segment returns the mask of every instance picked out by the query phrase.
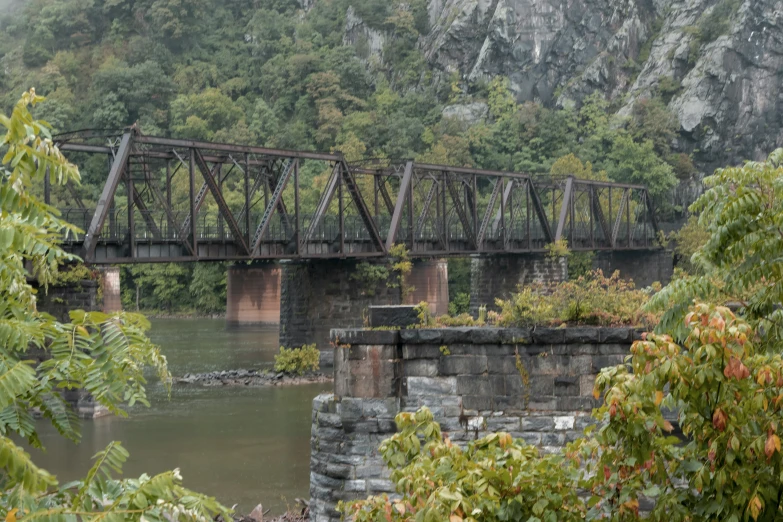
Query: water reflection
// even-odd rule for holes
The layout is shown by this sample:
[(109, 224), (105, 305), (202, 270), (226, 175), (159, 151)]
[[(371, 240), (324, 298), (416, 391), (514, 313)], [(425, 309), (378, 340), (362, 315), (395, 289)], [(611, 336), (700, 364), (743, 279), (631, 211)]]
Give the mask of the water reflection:
[[(84, 423), (82, 442), (77, 446), (61, 439), (53, 429), (45, 428), (41, 436), (48, 452), (34, 455), (39, 464), (58, 475), (61, 481), (80, 477), (89, 469), (91, 456), (112, 440), (120, 440), (132, 454), (124, 470), (126, 476), (137, 476), (143, 472), (153, 473), (180, 467), (187, 487), (215, 495), (229, 505), (239, 503), (239, 509), (248, 512), (259, 502), (279, 513), (296, 497), (307, 498), (309, 485), (309, 442), (312, 397), (331, 387), (330, 383), (303, 386), (256, 388), (206, 388), (191, 386), (175, 386), (168, 401), (161, 386), (153, 385), (149, 389), (152, 408), (133, 408), (128, 419), (104, 418)], [(257, 328), (225, 331), (223, 320), (158, 320), (153, 322), (152, 339), (163, 347), (173, 375), (219, 369), (256, 368), (272, 361), (277, 349), (277, 330)]]

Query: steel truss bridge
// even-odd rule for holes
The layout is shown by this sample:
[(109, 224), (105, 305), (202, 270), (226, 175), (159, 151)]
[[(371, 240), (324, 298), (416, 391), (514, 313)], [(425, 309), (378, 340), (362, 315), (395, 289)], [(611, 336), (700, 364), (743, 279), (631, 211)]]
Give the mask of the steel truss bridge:
[[(572, 251), (641, 250), (656, 248), (657, 225), (653, 205), (645, 186), (565, 178), (556, 180), (524, 174), (418, 163), (370, 160), (349, 165), (341, 153), (318, 153), (147, 136), (132, 128), (120, 132), (80, 131), (54, 137), (61, 150), (75, 163), (95, 165), (97, 161), (84, 155), (105, 156), (107, 176), (98, 203), (87, 207), (72, 189), (57, 199), (70, 202), (59, 207), (65, 219), (86, 232), (64, 238), (64, 248), (91, 263), (136, 263), (143, 262), (386, 257), (395, 244), (405, 244), (412, 257), (543, 252), (549, 244), (563, 239)], [(47, 177), (43, 196), (48, 203), (55, 195)]]

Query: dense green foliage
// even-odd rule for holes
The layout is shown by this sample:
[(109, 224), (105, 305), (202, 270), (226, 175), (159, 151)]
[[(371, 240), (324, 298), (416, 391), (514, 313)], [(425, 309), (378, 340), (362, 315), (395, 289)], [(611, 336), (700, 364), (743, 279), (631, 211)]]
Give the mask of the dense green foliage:
[(498, 300), (499, 316), (491, 315), (489, 319), (503, 326), (559, 325), (565, 323), (609, 326), (628, 325), (651, 327), (656, 323), (655, 315), (641, 311), (655, 288), (645, 289), (635, 289), (633, 282), (621, 279), (618, 271), (607, 278), (600, 269), (574, 279), (551, 285), (532, 285), (522, 288), (508, 300)]
[[(12, 437), (22, 438), (35, 447), (42, 447), (32, 415), (36, 409), (61, 435), (77, 442), (79, 438), (78, 418), (59, 393), (65, 389), (85, 389), (114, 415), (126, 415), (124, 408), (137, 402), (146, 403), (144, 369), (153, 368), (165, 386), (171, 382), (165, 358), (143, 333), (150, 326), (144, 317), (132, 314), (109, 315), (97, 312), (72, 311), (67, 324), (37, 311), (35, 291), (27, 279), (35, 276), (44, 284), (56, 281), (58, 265), (74, 259), (55, 245), (63, 232), (74, 230), (28, 190), (48, 174), (53, 184), (78, 183), (79, 169), (66, 161), (52, 143), (45, 123), (34, 120), (27, 108), (44, 101), (31, 90), (16, 104), (10, 117), (0, 115), (0, 123), (5, 129), (0, 146), (3, 153), (0, 187), (0, 477), (0, 516), (13, 520), (206, 520), (226, 510), (213, 499), (184, 489), (177, 470), (156, 475), (123, 480), (115, 479), (128, 455), (119, 443), (113, 443), (95, 455), (95, 464), (83, 480), (60, 485), (54, 476), (37, 466)], [(36, 356), (44, 360), (36, 366), (31, 360)]]
[(763, 162), (748, 162), (744, 166), (720, 169), (704, 181), (708, 189), (691, 207), (698, 216), (698, 226), (705, 231), (708, 238), (705, 243), (703, 232), (694, 231), (693, 244), (704, 243), (692, 256), (693, 273), (676, 280), (650, 301), (650, 309), (664, 312), (660, 329), (675, 334), (682, 339), (681, 324), (688, 307), (693, 299), (724, 303), (735, 301), (744, 305), (746, 318), (754, 325), (767, 331), (770, 338), (783, 339), (783, 311), (779, 306), (783, 299), (783, 232), (783, 149), (777, 149)]
[(302, 375), (308, 372), (319, 371), (320, 353), (315, 344), (295, 348), (288, 349), (281, 346), (278, 354), (274, 356), (275, 362), (274, 367), (275, 371), (293, 374)]
[(396, 416), (398, 432), (381, 444), (380, 451), (385, 463), (391, 470), (391, 478), (402, 498), (392, 500), (386, 495), (371, 498), (366, 501), (340, 506), (344, 513), (353, 515), (356, 522), (419, 520), (460, 522), (464, 520), (489, 521), (535, 520), (572, 521), (583, 520), (586, 511), (573, 485), (578, 475), (578, 466), (575, 460), (555, 454), (542, 456), (536, 448), (514, 439), (507, 433), (492, 434), (470, 443), (464, 449), (444, 437), (430, 410), (425, 407), (414, 413), (403, 412)]
[[(687, 156), (673, 155), (670, 146), (677, 126), (667, 108), (657, 99), (640, 102), (627, 122), (613, 122), (615, 107), (598, 95), (589, 96), (581, 108), (551, 109), (535, 103), (518, 103), (510, 93), (505, 78), (469, 83), (431, 68), (418, 45), (419, 39), (429, 31), (425, 1), (334, 0), (317, 2), (305, 13), (297, 0), (271, 0), (266, 2), (201, 0), (145, 0), (98, 2), (91, 0), (33, 0), (0, 17), (0, 105), (9, 108), (23, 90), (33, 84), (48, 99), (36, 108), (36, 115), (49, 121), (59, 131), (87, 128), (118, 128), (137, 122), (145, 133), (302, 149), (341, 150), (351, 162), (363, 157), (414, 158), (430, 162), (548, 174), (558, 158), (572, 154), (611, 180), (647, 183), (658, 198), (677, 182), (676, 175), (690, 176), (693, 168)], [(138, 286), (141, 309), (183, 308), (210, 311), (214, 303), (199, 302), (190, 286), (191, 279), (204, 278), (195, 288), (214, 283), (213, 275), (190, 268), (147, 267), (122, 272), (127, 305), (134, 305)], [(77, 189), (87, 206), (96, 201), (105, 177), (105, 158), (74, 153), (70, 159), (80, 165), (84, 181)], [(354, 45), (343, 44), (348, 5), (369, 25), (387, 36), (379, 54), (371, 54), (367, 39), (360, 36)], [(442, 117), (442, 110), (447, 104), (487, 102), (489, 117), (474, 124)], [(313, 207), (326, 176), (317, 169), (303, 168), (301, 185), (313, 192), (302, 196), (303, 212)], [(68, 193), (55, 190), (55, 204), (74, 206)], [(164, 272), (174, 283), (172, 289), (161, 289)]]

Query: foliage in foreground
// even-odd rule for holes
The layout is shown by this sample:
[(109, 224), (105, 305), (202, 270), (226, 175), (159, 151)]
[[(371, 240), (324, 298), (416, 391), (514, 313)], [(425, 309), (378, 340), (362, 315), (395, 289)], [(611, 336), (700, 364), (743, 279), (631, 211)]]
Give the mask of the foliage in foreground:
[(712, 302), (738, 301), (745, 307), (745, 316), (753, 325), (766, 329), (771, 341), (783, 342), (783, 311), (779, 306), (783, 299), (783, 203), (783, 149), (777, 149), (763, 162), (748, 162), (743, 166), (715, 170), (715, 174), (704, 180), (709, 189), (691, 206), (691, 211), (699, 214), (698, 225), (706, 231), (708, 241), (697, 235), (699, 243), (703, 243), (691, 257), (694, 275), (686, 276), (674, 281), (650, 301), (648, 309), (663, 313), (659, 330), (674, 333), (677, 338), (684, 338), (683, 324), (682, 320), (694, 299)]
[(577, 461), (558, 455), (540, 455), (537, 449), (506, 433), (495, 433), (471, 442), (463, 449), (443, 436), (429, 409), (425, 407), (414, 413), (404, 412), (397, 415), (398, 432), (381, 444), (380, 451), (386, 464), (391, 470), (391, 479), (402, 498), (393, 500), (384, 495), (339, 507), (344, 513), (354, 515), (355, 522), (369, 522), (379, 520), (410, 520), (458, 522), (464, 520), (546, 520), (575, 521), (583, 519), (585, 511), (573, 486), (578, 476)]
[(315, 344), (289, 349), (281, 346), (278, 354), (274, 356), (275, 362), (274, 367), (275, 371), (291, 374), (303, 375), (307, 372), (315, 371), (319, 370), (320, 353)]
[[(213, 499), (183, 488), (178, 470), (127, 480), (114, 479), (129, 454), (115, 441), (95, 456), (95, 464), (84, 479), (60, 486), (52, 475), (35, 465), (30, 456), (10, 438), (16, 435), (35, 447), (42, 447), (31, 412), (36, 409), (64, 436), (76, 442), (79, 438), (78, 420), (59, 392), (64, 389), (85, 389), (114, 415), (125, 415), (124, 406), (146, 402), (144, 368), (152, 367), (167, 387), (170, 381), (165, 358), (144, 334), (149, 325), (144, 317), (132, 314), (107, 315), (95, 312), (72, 311), (69, 323), (61, 323), (36, 310), (35, 291), (28, 282), (28, 276), (36, 276), (41, 283), (55, 282), (59, 263), (76, 260), (56, 246), (61, 235), (75, 229), (58, 218), (54, 211), (30, 194), (29, 189), (48, 175), (53, 183), (79, 182), (79, 170), (65, 159), (51, 141), (46, 123), (34, 120), (27, 107), (43, 101), (32, 89), (16, 104), (10, 117), (0, 115), (0, 123), (6, 130), (0, 145), (5, 154), (2, 160), (0, 191), (0, 486), (0, 515), (9, 520), (180, 520), (211, 519), (216, 513), (229, 511)], [(29, 359), (39, 357), (45, 361), (36, 366)], [(33, 275), (27, 272), (25, 265), (33, 266)]]
[[(399, 432), (381, 444), (381, 453), (392, 471), (391, 478), (401, 498), (393, 500), (381, 495), (340, 507), (357, 521), (394, 520), (439, 520), (481, 522), (517, 520), (592, 520), (641, 521), (640, 498), (653, 498), (656, 504), (645, 520), (666, 522), (719, 520), (736, 522), (780, 520), (783, 515), (783, 457), (780, 438), (783, 431), (783, 356), (768, 349), (768, 339), (726, 308), (697, 304), (688, 315), (685, 324), (689, 336), (681, 347), (664, 335), (649, 335), (645, 340), (634, 343), (627, 364), (603, 369), (596, 382), (595, 395), (604, 397), (603, 406), (592, 413), (601, 427), (587, 430), (585, 438), (570, 445), (563, 454), (545, 455), (504, 433), (491, 434), (460, 449), (443, 437), (429, 410), (397, 415)], [(674, 412), (685, 438), (684, 442), (672, 434), (674, 428), (663, 412)], [(585, 500), (575, 493), (580, 490), (591, 493)]]
[(635, 289), (633, 282), (622, 279), (617, 271), (607, 278), (600, 269), (573, 280), (550, 285), (533, 285), (522, 288), (508, 300), (497, 300), (497, 304), (500, 309), (499, 317), (489, 317), (502, 326), (554, 325), (563, 323), (608, 326), (627, 325), (648, 327), (655, 324), (657, 318), (654, 314), (643, 312), (642, 307), (648, 300), (651, 292), (657, 289), (657, 286), (647, 290)]

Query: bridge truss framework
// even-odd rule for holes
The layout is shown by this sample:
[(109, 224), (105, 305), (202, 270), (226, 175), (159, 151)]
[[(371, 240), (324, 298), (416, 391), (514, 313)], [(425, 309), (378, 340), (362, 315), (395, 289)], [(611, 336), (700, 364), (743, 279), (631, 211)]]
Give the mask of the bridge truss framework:
[[(549, 244), (565, 239), (571, 251), (638, 250), (657, 248), (657, 225), (652, 200), (644, 186), (588, 180), (539, 178), (526, 174), (400, 161), (371, 161), (349, 165), (341, 153), (320, 153), (147, 136), (132, 128), (119, 133), (84, 131), (60, 135), (55, 139), (63, 152), (78, 165), (83, 154), (106, 156), (108, 174), (96, 206), (88, 208), (73, 191), (69, 199), (77, 205), (60, 209), (66, 219), (86, 232), (64, 240), (64, 247), (90, 263), (126, 263), (147, 262), (384, 257), (395, 244), (405, 244), (412, 257), (437, 257), (457, 255), (545, 252)], [(302, 212), (306, 196), (311, 209), (316, 192), (315, 212)], [(43, 197), (50, 203), (52, 189), (46, 180)]]

